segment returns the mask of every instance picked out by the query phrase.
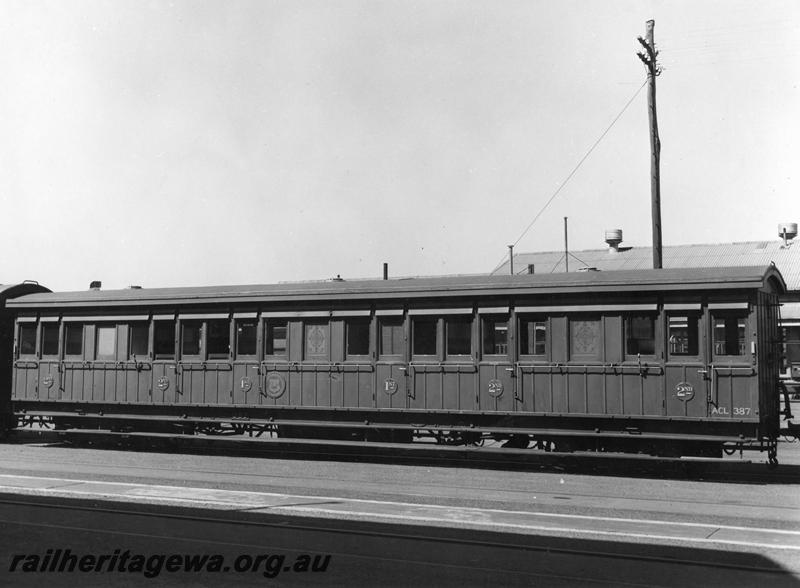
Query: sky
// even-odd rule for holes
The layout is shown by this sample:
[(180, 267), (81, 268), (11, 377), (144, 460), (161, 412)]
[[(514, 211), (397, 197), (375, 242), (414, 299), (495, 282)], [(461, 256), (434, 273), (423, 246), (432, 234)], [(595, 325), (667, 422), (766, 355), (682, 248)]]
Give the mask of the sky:
[[(488, 273), (503, 260), (512, 242), (516, 252), (562, 250), (564, 216), (568, 217), (570, 250), (604, 247), (604, 230), (622, 228), (625, 246), (651, 245), (650, 155), (645, 68), (636, 56), (647, 19), (653, 19), (662, 73), (657, 79), (657, 108), (660, 137), (663, 240), (665, 245), (777, 239), (778, 222), (800, 222), (798, 159), (800, 152), (800, 1), (503, 0), (222, 0), (156, 1), (134, 0), (0, 0), (0, 284), (34, 279), (54, 290), (83, 290), (96, 279), (106, 288), (260, 284), (300, 280), (380, 277), (386, 261), (391, 276)], [(610, 129), (571, 177), (571, 173), (606, 129)]]

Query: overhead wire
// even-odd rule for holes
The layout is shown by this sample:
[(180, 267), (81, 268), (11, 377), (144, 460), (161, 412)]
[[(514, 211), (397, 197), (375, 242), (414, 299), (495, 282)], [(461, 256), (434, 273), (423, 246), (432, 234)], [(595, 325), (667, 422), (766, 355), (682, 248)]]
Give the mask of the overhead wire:
[[(513, 244), (515, 247), (527, 233), (539, 218), (577, 172), (582, 165), (625, 112), (639, 94), (646, 84), (648, 80), (646, 78), (625, 105), (580, 160), (542, 207), (516, 240)], [(504, 255), (490, 275), (494, 275), (503, 264), (506, 257)]]

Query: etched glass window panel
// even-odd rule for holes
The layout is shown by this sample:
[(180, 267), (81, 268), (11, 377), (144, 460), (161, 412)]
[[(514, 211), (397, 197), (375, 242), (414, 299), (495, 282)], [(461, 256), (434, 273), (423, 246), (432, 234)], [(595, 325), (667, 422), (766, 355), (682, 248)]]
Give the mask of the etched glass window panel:
[(327, 360), (329, 356), (329, 327), (327, 323), (307, 323), (305, 326), (305, 358), (315, 360)]
[(600, 357), (602, 347), (601, 328), (600, 318), (596, 319), (579, 319), (570, 321), (571, 355), (578, 357), (596, 359)]

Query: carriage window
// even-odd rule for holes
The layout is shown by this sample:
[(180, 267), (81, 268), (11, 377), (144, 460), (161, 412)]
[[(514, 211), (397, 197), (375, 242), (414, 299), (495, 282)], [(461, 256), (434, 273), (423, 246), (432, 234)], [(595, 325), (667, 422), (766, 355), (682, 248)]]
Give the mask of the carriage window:
[(387, 317), (380, 320), (381, 346), (380, 355), (404, 355), (404, 342), (403, 317)]
[(447, 355), (471, 355), (471, 339), (472, 319), (463, 317), (445, 319), (446, 336), (447, 346), (446, 351)]
[(508, 352), (508, 317), (497, 317), (487, 317), (483, 318), (483, 329), (482, 333), (483, 347), (483, 354), (488, 355), (506, 355)]
[(797, 367), (800, 363), (800, 326), (793, 325), (782, 328), (782, 333), (783, 361), (781, 367), (782, 371), (791, 370), (792, 366)]
[(129, 325), (129, 340), (128, 353), (129, 359), (134, 359), (138, 356), (147, 356), (149, 348), (149, 325), (146, 323), (139, 323)]
[(157, 359), (174, 359), (175, 355), (175, 325), (173, 321), (156, 321), (154, 324), (154, 354)]
[(713, 330), (714, 352), (717, 355), (724, 355), (737, 356), (745, 354), (745, 340), (746, 316), (740, 313), (726, 313), (722, 314), (715, 314), (713, 320)]
[(671, 356), (697, 356), (699, 353), (699, 315), (673, 315), (668, 317), (668, 338), (669, 352)]
[(236, 350), (237, 356), (255, 356), (257, 347), (257, 325), (255, 320), (249, 320), (245, 321), (236, 321)]
[(42, 356), (57, 356), (59, 348), (59, 325), (56, 323), (42, 323), (42, 337), (41, 350)]
[(652, 315), (628, 315), (624, 317), (625, 341), (625, 353), (629, 355), (635, 355), (640, 354), (647, 355), (651, 355), (655, 354), (655, 331), (656, 317)]
[(348, 356), (361, 355), (369, 355), (369, 344), (370, 340), (369, 331), (370, 323), (369, 319), (351, 319), (346, 321), (346, 348)]
[(523, 317), (520, 321), (520, 330), (519, 334), (520, 344), (520, 354), (525, 355), (538, 355), (542, 356), (546, 355), (547, 331), (547, 324), (546, 320), (539, 318)]
[(584, 359), (600, 359), (602, 344), (602, 338), (601, 323), (599, 318), (570, 320), (570, 342), (571, 356)]
[(80, 323), (67, 323), (65, 326), (65, 356), (83, 356), (83, 341), (84, 325)]
[(213, 359), (221, 359), (228, 358), (230, 354), (230, 322), (227, 320), (210, 320), (206, 323), (207, 331), (207, 346), (208, 358)]
[(329, 324), (326, 322), (309, 322), (305, 324), (305, 359), (320, 360), (324, 361), (328, 359), (329, 355)]
[(271, 320), (267, 322), (265, 332), (265, 354), (271, 356), (281, 356), (285, 357), (287, 354), (287, 342), (288, 322), (285, 320)]
[(36, 325), (33, 323), (25, 323), (19, 325), (19, 355), (34, 355), (36, 348)]
[(415, 355), (436, 355), (437, 323), (437, 319), (433, 318), (419, 318), (413, 320), (412, 327), (413, 338), (412, 345), (412, 353)]
[(116, 326), (96, 326), (96, 333), (95, 359), (100, 360), (114, 360), (116, 357)]
[(201, 349), (201, 339), (202, 323), (199, 321), (183, 321), (181, 324), (181, 350), (182, 356), (195, 356), (200, 355)]

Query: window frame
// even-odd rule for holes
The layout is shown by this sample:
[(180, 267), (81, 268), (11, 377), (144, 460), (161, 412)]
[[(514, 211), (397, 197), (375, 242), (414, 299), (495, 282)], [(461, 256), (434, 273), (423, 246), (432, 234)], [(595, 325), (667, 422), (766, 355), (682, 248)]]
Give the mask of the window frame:
[[(479, 342), (481, 357), (486, 358), (497, 359), (501, 358), (508, 359), (512, 351), (511, 322), (511, 318), (510, 313), (498, 313), (496, 314), (482, 314), (479, 316), (480, 332), (480, 338)], [(491, 332), (496, 334), (496, 325), (501, 324), (505, 325), (506, 338), (505, 345), (506, 349), (505, 353), (486, 352), (486, 336), (489, 331), (487, 328), (487, 322), (492, 324)], [(498, 345), (493, 336), (492, 341), (492, 348), (495, 349)]]
[[(232, 355), (231, 328), (231, 318), (209, 318), (202, 321), (201, 344), (202, 345), (201, 354), (205, 359), (211, 361), (230, 360)], [(211, 323), (220, 323), (223, 327), (221, 332), (227, 340), (227, 349), (223, 352), (212, 351), (211, 344)]]
[[(622, 314), (622, 333), (623, 355), (627, 360), (634, 360), (640, 357), (645, 357), (649, 359), (657, 357), (659, 349), (659, 313), (655, 311), (639, 311), (635, 312), (626, 312)], [(645, 318), (650, 320), (652, 325), (652, 353), (632, 352), (629, 348), (629, 329), (633, 329), (632, 320)], [(637, 338), (636, 341), (641, 340)]]
[[(176, 346), (176, 332), (178, 321), (173, 318), (153, 318), (152, 354), (153, 360), (173, 361), (177, 361), (178, 357)], [(166, 325), (172, 328), (170, 330), (171, 353), (164, 353), (160, 351), (158, 338), (159, 330), (159, 325)]]
[[(60, 323), (53, 321), (41, 322), (39, 325), (39, 349), (38, 358), (51, 360), (60, 358), (61, 344), (61, 330)], [(45, 353), (45, 344), (46, 342), (45, 331), (51, 329), (55, 331), (55, 353)]]
[[(445, 361), (462, 361), (466, 359), (472, 360), (474, 353), (474, 318), (470, 315), (447, 315), (441, 318), (443, 325), (443, 340), (444, 348), (443, 350)], [(462, 323), (466, 324), (467, 328), (466, 332), (468, 336), (468, 348), (467, 353), (450, 353), (450, 335), (451, 323)]]
[[(411, 316), (410, 326), (411, 332), (411, 355), (412, 361), (423, 362), (439, 361), (442, 353), (442, 321), (440, 317), (427, 315), (420, 315), (416, 316)], [(434, 348), (434, 353), (417, 353), (416, 346), (416, 339), (418, 324), (423, 323), (432, 324), (434, 338), (433, 342)]]
[[(127, 344), (126, 355), (128, 361), (137, 361), (137, 358), (145, 358), (150, 359), (152, 356), (151, 347), (151, 333), (150, 322), (146, 320), (142, 320), (138, 321), (133, 321), (126, 323), (127, 327)], [(146, 335), (146, 352), (143, 354), (133, 354), (133, 346), (134, 332), (137, 327), (143, 327)]]
[[(263, 341), (262, 346), (265, 360), (274, 361), (288, 361), (290, 350), (290, 327), (291, 323), (288, 317), (267, 317), (262, 320), (263, 330)], [(286, 331), (284, 340), (285, 344), (283, 353), (274, 353), (274, 343), (272, 347), (272, 353), (269, 352), (268, 345), (275, 340), (270, 338), (271, 329), (284, 327)]]
[[(405, 317), (400, 315), (377, 316), (378, 328), (378, 339), (376, 343), (378, 359), (382, 361), (400, 361), (405, 358), (407, 346), (406, 325)], [(400, 353), (386, 353), (384, 349), (384, 327), (389, 323), (396, 323), (391, 325), (392, 331), (392, 335), (391, 339), (394, 347), (395, 331), (399, 326), (400, 338)]]
[[(118, 353), (118, 324), (111, 322), (107, 322), (103, 323), (94, 323), (94, 346), (92, 359), (94, 361), (105, 362), (113, 362), (117, 361)], [(100, 357), (100, 334), (102, 332), (112, 331), (112, 336), (111, 340), (112, 346), (112, 351), (108, 357)]]
[[(38, 358), (38, 338), (39, 324), (34, 321), (17, 322), (17, 358), (30, 358), (28, 359)], [(23, 330), (32, 331), (33, 338), (32, 341), (32, 351), (28, 353), (23, 352), (22, 348), (23, 344)]]
[[(371, 361), (373, 347), (372, 342), (373, 338), (372, 319), (369, 317), (348, 317), (343, 319), (344, 341), (343, 349), (345, 361)], [(366, 329), (366, 353), (354, 353), (350, 351), (350, 336), (351, 330), (354, 325), (358, 325)]]
[[(86, 352), (86, 339), (87, 323), (80, 321), (71, 321), (65, 322), (64, 331), (63, 358), (67, 361), (81, 361), (85, 358)], [(80, 344), (81, 348), (79, 353), (70, 353), (70, 331), (74, 331), (76, 330), (80, 332)]]
[[(710, 338), (712, 358), (715, 360), (721, 358), (729, 360), (733, 358), (741, 358), (741, 361), (749, 361), (751, 354), (748, 344), (748, 326), (750, 318), (750, 312), (745, 310), (710, 309), (710, 324), (711, 338)], [(742, 352), (738, 354), (717, 353), (716, 326), (716, 322), (717, 318), (732, 318), (737, 319), (737, 342), (738, 340), (738, 319), (742, 319), (744, 323), (743, 327), (744, 333), (740, 343), (742, 347)], [(725, 344), (727, 350), (727, 336)]]
[[(195, 362), (204, 360), (205, 350), (204, 340), (205, 322), (201, 319), (179, 319), (179, 356), (180, 361)], [(187, 342), (186, 335), (188, 327), (197, 329), (197, 353), (187, 353), (186, 348)]]
[[(233, 318), (233, 340), (231, 341), (233, 350), (233, 360), (254, 360), (258, 359), (258, 354), (259, 348), (258, 344), (259, 338), (259, 320), (255, 317), (251, 318)], [(253, 353), (241, 353), (240, 328), (242, 324), (248, 324), (252, 325), (253, 331)]]
[[(698, 310), (669, 310), (665, 312), (665, 332), (664, 336), (665, 342), (665, 356), (667, 361), (690, 361), (695, 360), (699, 361), (703, 354), (702, 342), (703, 316), (702, 312)], [(670, 339), (671, 335), (671, 326), (670, 321), (674, 318), (685, 318), (687, 321), (687, 333), (689, 328), (689, 323), (692, 318), (696, 321), (696, 353), (677, 353), (672, 351)], [(691, 345), (691, 337), (688, 337), (689, 341), (689, 345)]]
[[(550, 316), (537, 313), (526, 313), (517, 314), (517, 335), (520, 360), (531, 361), (548, 361), (551, 355), (551, 336), (552, 330)], [(523, 350), (523, 330), (527, 331), (527, 329), (523, 329), (523, 323), (532, 323), (534, 327), (533, 351), (536, 347), (536, 325), (540, 323), (544, 325), (545, 340), (544, 341), (544, 351), (542, 354), (532, 353), (525, 353)]]

